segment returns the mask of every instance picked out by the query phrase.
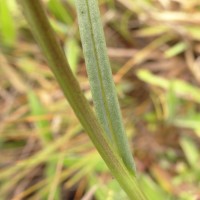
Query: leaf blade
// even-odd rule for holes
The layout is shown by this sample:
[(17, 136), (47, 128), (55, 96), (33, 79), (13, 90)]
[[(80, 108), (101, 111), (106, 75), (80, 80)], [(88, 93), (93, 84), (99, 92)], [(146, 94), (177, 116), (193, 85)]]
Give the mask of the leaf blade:
[(78, 15), (79, 25), (82, 43), (86, 64), (87, 71), (91, 87), (92, 95), (95, 108), (98, 118), (102, 126), (108, 137), (113, 144), (118, 153), (121, 157), (127, 168), (133, 173), (135, 173), (135, 167), (123, 125), (121, 116), (120, 109), (115, 88), (110, 65), (107, 53), (106, 45), (98, 7), (98, 4), (96, 0), (76, 0), (76, 4)]

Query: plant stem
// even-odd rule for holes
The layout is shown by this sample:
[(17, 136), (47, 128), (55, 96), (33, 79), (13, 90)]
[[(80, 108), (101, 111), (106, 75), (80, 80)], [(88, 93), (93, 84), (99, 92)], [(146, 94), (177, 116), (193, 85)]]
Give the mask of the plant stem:
[(17, 0), (21, 6), (35, 38), (43, 52), (47, 60), (49, 65), (65, 95), (79, 120), (100, 154), (110, 169), (113, 175), (117, 180), (123, 189), (124, 189), (131, 200), (146, 200), (145, 196), (142, 191), (141, 191), (136, 179), (127, 169), (118, 154), (114, 151), (112, 146), (109, 142), (105, 136), (103, 131), (100, 125), (82, 92), (79, 85), (70, 68), (67, 62), (63, 51), (60, 46), (50, 25), (46, 15), (42, 4), (40, 0)]

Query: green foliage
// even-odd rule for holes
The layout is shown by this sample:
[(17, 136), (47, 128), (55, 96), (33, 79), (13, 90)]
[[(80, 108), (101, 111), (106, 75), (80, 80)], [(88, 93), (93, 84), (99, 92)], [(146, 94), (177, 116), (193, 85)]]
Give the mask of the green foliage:
[(187, 160), (191, 168), (195, 169), (196, 168), (196, 164), (199, 160), (200, 156), (199, 158), (199, 151), (195, 144), (194, 143), (190, 138), (184, 137), (183, 137), (180, 142), (180, 143), (182, 147)]
[(185, 42), (181, 42), (177, 44), (176, 44), (167, 50), (165, 53), (166, 58), (174, 57), (175, 56), (183, 52), (187, 49), (187, 44)]
[(98, 5), (96, 0), (92, 0), (88, 1), (77, 0), (76, 2), (79, 21), (80, 32), (81, 36), (87, 69), (88, 76), (90, 81), (91, 90), (93, 98), (95, 109), (99, 120), (113, 147), (117, 150), (119, 155), (124, 162), (126, 167), (131, 173), (135, 173), (135, 168), (132, 157), (131, 152), (128, 146), (128, 142), (126, 137), (124, 128), (122, 122), (119, 105), (117, 98), (110, 65), (107, 54), (106, 46), (102, 27), (101, 23), (100, 14), (98, 9)]
[(74, 74), (75, 73), (77, 72), (77, 68), (80, 57), (80, 48), (76, 40), (77, 39), (72, 38), (69, 38), (66, 43), (65, 46), (65, 52), (70, 66)]
[(61, 2), (60, 0), (50, 0), (48, 3), (48, 7), (53, 14), (54, 14), (57, 19), (64, 23), (68, 25), (72, 24), (73, 20), (69, 13), (69, 11), (68, 13), (64, 6)]
[[(42, 3), (38, 0), (36, 0), (33, 2), (29, 0), (20, 0), (19, 3), (22, 7), (25, 14), (27, 20), (35, 37), (43, 52), (47, 60), (50, 67), (62, 89), (64, 94), (74, 111), (76, 115), (88, 134), (90, 138), (113, 174), (118, 181), (129, 197), (133, 199), (138, 200), (146, 199), (137, 182), (136, 178), (133, 174), (132, 167), (130, 166), (131, 160), (128, 161), (127, 156), (131, 157), (131, 154), (127, 154), (126, 146), (121, 148), (126, 148), (121, 160), (120, 158), (122, 151), (116, 153), (111, 142), (107, 138), (102, 128), (91, 109), (81, 90), (79, 85), (70, 68), (66, 60), (63, 52), (55, 37), (44, 10)], [(98, 7), (97, 2), (92, 2), (96, 4), (91, 4), (87, 0), (84, 5), (83, 2), (80, 2), (78, 12), (81, 16), (84, 12), (85, 17), (91, 16), (86, 14), (89, 5), (95, 9), (92, 11), (94, 16), (96, 15), (96, 19), (100, 20), (99, 16), (94, 11), (98, 11)], [(111, 80), (109, 80), (110, 85), (105, 86), (112, 89), (112, 84)], [(104, 45), (104, 42), (100, 41), (99, 40), (99, 44)], [(100, 39), (102, 36), (100, 32)], [(105, 48), (103, 45), (103, 52)], [(118, 143), (117, 145), (125, 143)], [(126, 159), (124, 159), (124, 155), (126, 156)], [(84, 27), (86, 31), (87, 27)], [(82, 10), (84, 8), (87, 10)]]
[(137, 72), (137, 76), (142, 80), (150, 84), (161, 87), (162, 88), (168, 90), (170, 89), (171, 85), (173, 85), (173, 89), (176, 95), (177, 95), (182, 98), (194, 101), (200, 103), (200, 90), (198, 87), (194, 86), (189, 83), (185, 82), (186, 81), (174, 79), (173, 81), (157, 76), (153, 75), (153, 74), (146, 70), (140, 70)]
[[(43, 145), (47, 145), (49, 141), (53, 140), (52, 139), (52, 136), (50, 132), (50, 125), (49, 121), (44, 119), (40, 119), (45, 117), (45, 114), (47, 114), (43, 106), (34, 92), (29, 92), (28, 96), (29, 98), (29, 102), (32, 113), (32, 116), (36, 117), (36, 122), (35, 124), (37, 129), (38, 129), (39, 137), (42, 142)], [(38, 118), (39, 118), (38, 121), (37, 118)]]
[(142, 176), (140, 182), (140, 183), (144, 188), (145, 192), (149, 198), (149, 199), (156, 200), (164, 199), (168, 200), (172, 200), (170, 196), (165, 192), (157, 185), (156, 184), (150, 177), (146, 176)]
[[(123, 114), (126, 130), (133, 148), (139, 176), (136, 181), (130, 177), (123, 162), (118, 162), (114, 159), (119, 157), (116, 148), (108, 145), (111, 157), (124, 173), (116, 178), (110, 174), (108, 166), (115, 170), (115, 165), (109, 163), (107, 158), (108, 167), (95, 149), (73, 112), (70, 105), (74, 100), (69, 98), (69, 104), (61, 93), (53, 74), (46, 65), (53, 66), (45, 62), (38, 47), (34, 43), (21, 9), (15, 5), (17, 1), (11, 0), (0, 0), (0, 103), (1, 111), (0, 122), (0, 159), (0, 199), (36, 199), (61, 200), (64, 195), (73, 195), (73, 199), (90, 199), (105, 200), (128, 199), (123, 187), (131, 193), (132, 186), (137, 182), (149, 199), (186, 200), (195, 200), (199, 197), (200, 167), (200, 152), (199, 148), (200, 126), (199, 101), (200, 103), (199, 76), (199, 12), (200, 2), (196, 0), (192, 1), (115, 0), (99, 0), (99, 4), (111, 63)], [(54, 58), (50, 62), (59, 69), (62, 78), (66, 67), (62, 60), (66, 55), (71, 69), (79, 81), (82, 90), (90, 103), (92, 100), (81, 51), (81, 42), (79, 38), (75, 4), (75, 0), (41, 0), (46, 8), (49, 21), (56, 34), (56, 40), (49, 40), (48, 27), (46, 35), (40, 41), (41, 45), (47, 44), (53, 49), (45, 57)], [(90, 118), (90, 123), (98, 126), (90, 126), (82, 119), (94, 142), (95, 138), (91, 133), (103, 134), (103, 137), (97, 137), (99, 141), (107, 139), (106, 133)], [(79, 95), (80, 89), (74, 97), (81, 100), (76, 104), (86, 107)], [(55, 48), (53, 44), (58, 42), (62, 45), (61, 51)], [(79, 115), (86, 115), (86, 109), (81, 108), (83, 112)], [(70, 84), (62, 83), (64, 90)], [(28, 0), (33, 8), (35, 1)], [(122, 188), (118, 182), (119, 178), (123, 183)], [(129, 182), (127, 183), (124, 177), (128, 177)], [(57, 51), (66, 53), (60, 55)], [(36, 18), (40, 19), (40, 12)], [(66, 79), (73, 79), (70, 75)], [(54, 72), (59, 80), (59, 75)], [(101, 145), (97, 148), (102, 150)], [(70, 88), (67, 88), (66, 95)], [(87, 33), (92, 32), (88, 29)]]
[[(49, 142), (53, 140), (53, 138), (50, 129), (50, 125), (49, 121), (44, 119), (40, 119), (40, 117), (43, 118), (45, 117), (46, 111), (43, 106), (39, 99), (34, 92), (29, 92), (28, 96), (29, 98), (29, 102), (32, 113), (32, 116), (36, 117), (36, 121), (35, 123), (37, 130), (38, 128), (37, 132), (39, 135), (38, 137), (42, 143), (43, 146), (45, 146), (49, 145)], [(59, 159), (57, 159), (47, 162), (47, 166), (45, 172), (46, 177), (47, 175), (47, 179), (54, 181), (56, 174), (56, 167)], [(60, 199), (60, 188), (56, 186), (55, 189), (56, 187), (55, 191), (51, 192), (51, 195), (54, 197), (52, 198), (56, 200)], [(47, 193), (43, 194), (43, 198), (47, 198)], [(51, 183), (50, 181), (49, 188), (50, 188), (49, 191), (51, 190)]]
[(14, 45), (16, 38), (16, 32), (15, 23), (9, 7), (9, 1), (4, 0), (0, 0), (0, 31), (1, 41), (5, 46), (12, 47)]

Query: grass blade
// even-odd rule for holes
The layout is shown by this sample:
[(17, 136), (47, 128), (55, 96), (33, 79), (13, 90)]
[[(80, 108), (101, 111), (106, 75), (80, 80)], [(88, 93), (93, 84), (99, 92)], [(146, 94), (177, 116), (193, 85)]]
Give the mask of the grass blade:
[(9, 10), (9, 6), (8, 1), (2, 0), (0, 0), (0, 34), (2, 38), (1, 39), (4, 45), (10, 47), (14, 45), (16, 37), (16, 32), (13, 18), (10, 11)]
[(76, 0), (76, 4), (78, 15), (81, 38), (84, 52), (88, 75), (90, 82), (91, 89), (96, 112), (99, 120), (105, 132), (107, 133), (110, 140), (114, 145), (115, 149), (117, 149), (118, 153), (123, 160), (127, 168), (134, 174), (135, 168), (131, 152), (129, 148), (127, 139), (123, 125), (118, 101), (112, 76), (111, 68), (107, 54), (106, 46), (101, 22), (100, 17), (97, 0)]

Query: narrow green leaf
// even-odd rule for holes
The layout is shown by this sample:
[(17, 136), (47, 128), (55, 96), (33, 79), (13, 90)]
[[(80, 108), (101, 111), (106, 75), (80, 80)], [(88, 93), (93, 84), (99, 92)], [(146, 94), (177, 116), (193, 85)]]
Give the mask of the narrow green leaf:
[(190, 37), (198, 41), (200, 41), (200, 36), (199, 31), (200, 33), (200, 27), (195, 25), (188, 25), (190, 26), (185, 26), (186, 29)]
[(171, 196), (168, 194), (157, 185), (156, 184), (150, 177), (146, 175), (147, 176), (142, 176), (140, 180), (140, 183), (143, 187), (145, 191), (149, 198), (149, 199), (154, 200), (172, 200)]
[[(50, 142), (53, 138), (50, 129), (50, 124), (48, 120), (44, 119), (39, 119), (41, 120), (36, 120), (35, 124), (38, 131), (39, 138), (43, 146), (46, 148), (49, 146)], [(33, 91), (30, 91), (28, 94), (28, 98), (31, 110), (32, 115), (36, 117), (41, 117), (47, 114), (45, 109), (40, 100), (37, 96)], [(53, 160), (47, 162), (47, 167), (46, 165), (45, 172), (46, 176), (53, 180), (54, 176), (54, 173), (52, 173), (56, 171), (57, 161), (58, 163), (58, 157), (55, 161)], [(57, 200), (61, 198), (59, 198), (60, 192), (59, 194), (60, 187), (56, 188), (55, 193), (54, 200)], [(47, 194), (43, 194), (45, 199), (47, 198)], [(51, 186), (51, 184), (50, 184), (46, 186), (50, 188)]]
[(179, 100), (176, 95), (174, 89), (173, 81), (171, 81), (169, 87), (169, 88), (166, 94), (167, 111), (167, 119), (169, 123), (172, 123), (175, 117), (175, 116), (177, 109)]
[(4, 0), (0, 0), (0, 32), (4, 45), (11, 46), (14, 44), (16, 36), (16, 32), (14, 24), (14, 20), (13, 19), (10, 11), (9, 10), (8, 1)]
[(167, 26), (163, 25), (155, 25), (157, 26), (152, 26), (143, 28), (135, 32), (136, 35), (142, 37), (150, 37), (158, 35), (165, 34), (168, 30), (169, 32), (169, 28)]
[(69, 13), (68, 13), (63, 5), (60, 0), (50, 0), (48, 3), (48, 7), (57, 18), (63, 22), (67, 23), (68, 24), (72, 24), (73, 21), (72, 18)]
[(96, 112), (99, 120), (105, 132), (107, 133), (110, 140), (113, 144), (118, 153), (122, 158), (127, 168), (133, 173), (135, 169), (130, 149), (128, 145), (128, 142), (123, 125), (118, 101), (112, 75), (111, 69), (109, 61), (107, 54), (106, 45), (103, 32), (98, 4), (97, 0), (76, 0), (76, 4), (78, 15), (79, 25), (82, 43), (86, 64), (89, 79), (94, 103)]
[(175, 56), (183, 52), (187, 49), (187, 44), (184, 42), (180, 42), (176, 44), (170, 48), (165, 52), (165, 56), (166, 58), (170, 58)]
[(195, 169), (196, 165), (197, 161), (198, 163), (199, 157), (199, 151), (195, 143), (188, 137), (182, 137), (180, 141), (181, 146), (185, 154), (187, 160), (191, 167)]
[[(39, 138), (41, 141), (43, 145), (47, 145), (49, 141), (53, 140), (52, 139), (52, 136), (49, 128), (50, 126), (50, 124), (48, 120), (44, 119), (38, 119), (40, 120), (36, 120), (35, 124), (37, 129), (38, 129), (39, 134)], [(46, 112), (43, 105), (42, 104), (39, 99), (34, 92), (32, 92), (32, 91), (28, 93), (28, 98), (31, 111), (32, 115), (36, 117), (40, 117), (45, 115), (46, 113)]]
[(78, 43), (75, 38), (69, 38), (65, 44), (65, 45), (64, 49), (67, 56), (68, 61), (71, 68), (74, 74), (76, 74), (77, 70), (78, 63), (80, 55), (80, 45), (79, 47)]
[[(178, 97), (182, 97), (184, 99), (188, 99), (194, 101), (198, 103), (200, 102), (200, 89), (197, 87), (184, 81), (178, 79), (174, 79), (173, 82), (173, 88), (174, 92)], [(137, 75), (139, 79), (143, 80), (145, 82), (153, 85), (158, 86), (166, 90), (169, 90), (172, 81), (159, 76), (153, 75), (150, 71), (142, 69), (137, 71)]]

